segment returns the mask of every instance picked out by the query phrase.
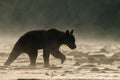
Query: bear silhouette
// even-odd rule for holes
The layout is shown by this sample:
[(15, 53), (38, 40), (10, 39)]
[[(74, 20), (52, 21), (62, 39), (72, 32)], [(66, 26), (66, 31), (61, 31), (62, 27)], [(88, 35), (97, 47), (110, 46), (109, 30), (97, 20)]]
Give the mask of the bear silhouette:
[(66, 58), (65, 55), (64, 55), (59, 51), (59, 47), (63, 44), (66, 44), (69, 48), (74, 49), (76, 48), (75, 39), (75, 37), (73, 35), (73, 30), (71, 30), (71, 32), (67, 30), (66, 31), (66, 32), (59, 31), (55, 29), (51, 29), (47, 30), (35, 30), (28, 32), (22, 36), (20, 38), (16, 43), (12, 51), (7, 60), (4, 64), (5, 65), (9, 65), (22, 53), (27, 53), (30, 59), (30, 65), (34, 66), (36, 62), (37, 54), (38, 56), (37, 50), (39, 49), (43, 49), (43, 53), (44, 65), (45, 67), (49, 67), (49, 58), (50, 54), (56, 58), (57, 58), (61, 60), (61, 64), (63, 64)]

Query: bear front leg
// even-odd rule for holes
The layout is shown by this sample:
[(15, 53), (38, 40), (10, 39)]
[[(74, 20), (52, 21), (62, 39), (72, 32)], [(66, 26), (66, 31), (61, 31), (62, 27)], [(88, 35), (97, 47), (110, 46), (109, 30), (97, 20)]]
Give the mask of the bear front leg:
[(44, 63), (44, 67), (49, 67), (50, 65), (49, 64), (49, 60), (50, 52), (46, 50), (43, 50), (43, 55)]
[(61, 64), (63, 64), (66, 58), (65, 55), (64, 55), (59, 51), (58, 50), (51, 53), (54, 57), (61, 59)]

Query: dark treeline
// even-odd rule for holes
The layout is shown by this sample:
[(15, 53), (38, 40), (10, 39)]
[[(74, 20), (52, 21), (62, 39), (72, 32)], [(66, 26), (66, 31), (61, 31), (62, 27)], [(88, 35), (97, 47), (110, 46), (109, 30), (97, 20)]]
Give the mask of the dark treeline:
[(24, 29), (33, 28), (38, 29), (41, 27), (47, 28), (51, 27), (62, 28), (72, 28), (76, 30), (79, 34), (85, 35), (89, 34), (90, 35), (98, 35), (102, 37), (111, 36), (120, 37), (119, 35), (120, 33), (119, 28), (120, 30), (120, 0), (0, 0), (0, 31), (4, 32), (3, 30), (11, 32), (14, 28), (14, 31), (21, 31)]

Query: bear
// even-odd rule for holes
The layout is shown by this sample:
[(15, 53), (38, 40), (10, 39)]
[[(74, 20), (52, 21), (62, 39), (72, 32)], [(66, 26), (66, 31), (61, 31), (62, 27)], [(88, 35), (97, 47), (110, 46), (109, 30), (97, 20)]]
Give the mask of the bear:
[(70, 30), (66, 30), (66, 32), (63, 32), (53, 28), (52, 29), (44, 30), (33, 30), (26, 33), (18, 39), (18, 40), (14, 46), (14, 47), (6, 62), (5, 61), (4, 65), (8, 66), (22, 53), (26, 53), (29, 57), (30, 61), (30, 65), (33, 66), (36, 64), (36, 60), (37, 56), (38, 55), (37, 50), (42, 49), (43, 49), (43, 53), (44, 67), (48, 67), (50, 66), (49, 62), (49, 58), (50, 54), (56, 58), (60, 59), (61, 60), (61, 64), (63, 64), (66, 58), (66, 56), (62, 54), (59, 50), (60, 46), (63, 44), (67, 45), (70, 49), (75, 49), (76, 47), (74, 34), (73, 36), (73, 30), (69, 31)]

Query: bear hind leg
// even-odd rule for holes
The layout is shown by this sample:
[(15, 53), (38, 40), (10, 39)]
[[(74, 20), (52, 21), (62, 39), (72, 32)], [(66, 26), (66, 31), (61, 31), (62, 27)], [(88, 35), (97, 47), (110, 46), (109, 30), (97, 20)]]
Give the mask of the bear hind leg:
[(37, 50), (35, 51), (31, 51), (27, 53), (29, 57), (30, 61), (30, 66), (35, 66), (36, 64), (37, 54), (38, 56)]
[(10, 65), (22, 52), (23, 51), (17, 50), (13, 50), (7, 60), (4, 64), (5, 65)]

